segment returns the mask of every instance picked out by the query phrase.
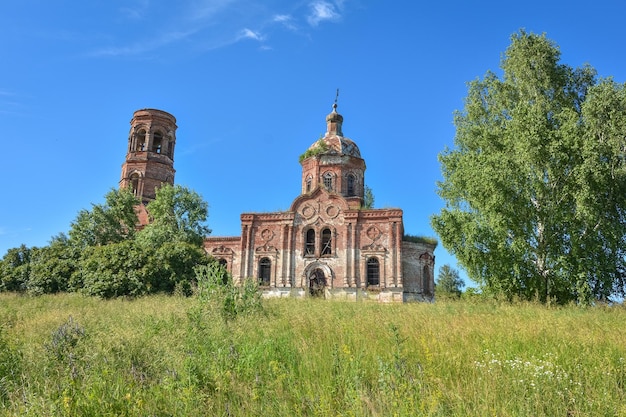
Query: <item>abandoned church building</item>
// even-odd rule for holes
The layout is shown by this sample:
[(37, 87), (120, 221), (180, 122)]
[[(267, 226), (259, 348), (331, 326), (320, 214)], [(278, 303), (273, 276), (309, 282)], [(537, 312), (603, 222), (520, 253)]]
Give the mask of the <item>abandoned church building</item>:
[[(204, 240), (204, 249), (227, 268), (237, 285), (250, 276), (257, 279), (264, 296), (315, 296), (354, 299), (365, 297), (383, 301), (432, 301), (434, 297), (434, 243), (404, 240), (403, 212), (400, 208), (364, 209), (366, 164), (356, 143), (344, 136), (342, 130), (343, 116), (338, 114), (336, 102), (326, 118), (326, 133), (302, 154), (301, 192), (293, 201), (288, 212), (241, 213), (241, 235), (224, 237), (210, 236)], [(149, 221), (145, 205), (155, 197), (155, 189), (163, 183), (174, 184), (174, 153), (176, 141), (176, 119), (168, 113), (153, 108), (135, 111), (132, 119), (125, 162), (122, 166), (120, 187), (130, 186), (142, 202), (138, 210), (140, 223), (145, 224)]]

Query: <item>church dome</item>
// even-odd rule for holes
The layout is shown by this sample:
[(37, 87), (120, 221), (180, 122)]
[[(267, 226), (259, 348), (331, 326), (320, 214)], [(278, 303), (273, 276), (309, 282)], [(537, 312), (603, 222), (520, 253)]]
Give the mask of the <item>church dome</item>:
[(354, 141), (343, 136), (341, 128), (343, 120), (343, 116), (336, 111), (337, 105), (335, 102), (332, 112), (326, 116), (327, 127), (327, 131), (325, 135), (310, 146), (305, 154), (308, 155), (331, 154), (345, 155), (354, 157), (361, 158), (360, 150)]
[(334, 154), (352, 156), (352, 157), (361, 158), (360, 150), (359, 149), (355, 142), (350, 139), (341, 136), (333, 135), (332, 136), (326, 135), (314, 143), (309, 147), (307, 152), (309, 151), (314, 154)]

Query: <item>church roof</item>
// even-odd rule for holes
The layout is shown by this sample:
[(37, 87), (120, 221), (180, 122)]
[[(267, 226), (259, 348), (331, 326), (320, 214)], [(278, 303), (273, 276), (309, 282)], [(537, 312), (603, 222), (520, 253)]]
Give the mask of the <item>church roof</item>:
[(361, 158), (360, 150), (354, 141), (343, 136), (342, 129), (343, 116), (336, 111), (337, 103), (335, 102), (332, 112), (326, 116), (327, 127), (327, 131), (325, 135), (310, 146), (308, 150), (316, 154), (333, 154), (346, 155), (358, 158)]

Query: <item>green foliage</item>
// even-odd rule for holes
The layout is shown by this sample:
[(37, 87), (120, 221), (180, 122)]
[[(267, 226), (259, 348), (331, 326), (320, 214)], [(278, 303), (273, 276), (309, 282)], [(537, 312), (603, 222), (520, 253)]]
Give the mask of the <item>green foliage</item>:
[(200, 321), (193, 313), (200, 300), (160, 295), (131, 299), (104, 300), (72, 294), (43, 295), (39, 298), (0, 293), (0, 321), (10, 323), (0, 331), (0, 369), (11, 369), (1, 384), (0, 414), (26, 416), (178, 416), (234, 415), (244, 416), (515, 416), (623, 416), (626, 402), (626, 334), (622, 331), (626, 315), (624, 306), (580, 308), (576, 306), (553, 308), (534, 303), (504, 303), (496, 301), (452, 302), (388, 305), (303, 299), (264, 300), (264, 314), (241, 315), (234, 320), (221, 320), (221, 305), (205, 305)]
[(466, 285), (460, 277), (458, 271), (447, 264), (440, 267), (436, 285), (436, 290), (438, 295), (442, 294), (447, 295), (451, 295), (457, 297), (457, 298), (461, 296), (462, 288)]
[(27, 291), (32, 295), (70, 291), (76, 291), (103, 298), (126, 296), (134, 297), (150, 293), (163, 292), (190, 295), (195, 284), (195, 266), (207, 264), (209, 260), (202, 246), (204, 235), (211, 231), (202, 223), (206, 221), (208, 207), (198, 194), (184, 187), (167, 185), (160, 188), (154, 201), (148, 206), (154, 222), (139, 232), (136, 231), (137, 218), (134, 207), (138, 202), (129, 189), (111, 190), (105, 197), (105, 204), (93, 205), (92, 210), (81, 210), (72, 225), (68, 237), (62, 234), (53, 237), (48, 246), (41, 248), (28, 248), (24, 246), (9, 250), (0, 263), (0, 291)]
[(0, 323), (0, 410), (10, 399), (10, 392), (16, 389), (20, 382), (22, 363), (22, 354), (17, 348), (11, 345), (7, 339), (5, 330), (2, 323)]
[(432, 225), (444, 245), (485, 292), (513, 298), (563, 303), (607, 299), (614, 294), (624, 294), (626, 279), (626, 219), (623, 215), (626, 204), (626, 177), (624, 133), (626, 126), (626, 90), (624, 85), (608, 80), (596, 81), (596, 73), (591, 67), (573, 68), (560, 63), (560, 50), (547, 37), (521, 32), (515, 34), (502, 59), (503, 78), (488, 71), (483, 80), (471, 81), (463, 112), (456, 112), (454, 122), (456, 127), (455, 148), (444, 150), (439, 156), (444, 180), (438, 184), (438, 193), (446, 203), (445, 208), (432, 218)]
[(110, 298), (124, 296), (136, 297), (149, 292), (150, 273), (152, 269), (147, 251), (130, 241), (114, 243), (103, 246), (87, 247), (81, 260), (79, 273), (73, 277), (73, 287), (88, 295), (104, 298)]
[(73, 320), (72, 316), (69, 316), (68, 320), (57, 328), (52, 334), (50, 342), (45, 344), (44, 346), (49, 355), (56, 360), (62, 362), (72, 360), (73, 352), (77, 344), (85, 335), (85, 329)]
[(405, 234), (403, 237), (403, 241), (433, 245), (435, 248), (438, 244), (438, 240), (437, 239), (433, 237), (421, 236)]
[(160, 246), (167, 242), (185, 242), (199, 246), (203, 243), (204, 237), (210, 233), (210, 229), (205, 224), (208, 214), (208, 205), (199, 194), (189, 188), (178, 185), (163, 184), (156, 192), (156, 199), (148, 204), (147, 209), (152, 221), (139, 233), (138, 240), (143, 245), (155, 248)]
[(366, 209), (370, 209), (374, 208), (375, 198), (372, 190), (369, 186), (365, 185), (364, 189), (364, 193), (363, 208)]
[(29, 294), (36, 295), (46, 293), (55, 293), (69, 290), (69, 283), (73, 274), (75, 273), (80, 255), (79, 251), (74, 247), (70, 245), (69, 240), (64, 234), (60, 234), (52, 238), (49, 245), (41, 248), (33, 248), (31, 252), (30, 269), (29, 280), (27, 286)]
[(233, 281), (232, 277), (226, 270), (224, 266), (215, 261), (195, 268), (197, 285), (197, 296), (202, 308), (209, 307), (219, 310), (222, 316), (226, 320), (231, 320), (241, 316), (260, 313), (262, 309), (261, 295), (256, 280), (249, 278), (245, 280), (242, 286), (236, 286)]
[(26, 290), (30, 272), (30, 263), (31, 249), (22, 244), (19, 248), (15, 248), (9, 249), (0, 262), (0, 291), (22, 291)]
[(182, 242), (167, 242), (150, 254), (147, 262), (150, 269), (150, 274), (146, 277), (149, 292), (153, 293), (158, 292), (172, 293), (177, 289), (183, 292), (181, 294), (191, 295), (190, 289), (196, 284), (196, 274), (195, 270), (197, 266), (207, 265), (210, 261), (203, 248), (198, 247), (190, 243)]
[(299, 162), (302, 163), (306, 159), (326, 153), (329, 149), (327, 143), (323, 139), (323, 137), (319, 137), (321, 138), (312, 146), (299, 156)]
[(195, 284), (195, 267), (209, 263), (209, 259), (203, 250), (192, 244), (183, 242), (169, 242), (153, 251), (132, 241), (127, 241), (99, 247), (88, 248), (84, 253), (79, 265), (79, 271), (73, 275), (72, 287), (86, 294), (103, 298), (110, 298), (124, 296), (136, 297), (141, 295), (160, 292), (173, 293), (177, 288), (184, 293), (189, 294), (188, 290)]
[(113, 189), (105, 195), (105, 204), (93, 204), (91, 210), (81, 210), (71, 225), (69, 233), (71, 244), (81, 249), (92, 246), (100, 246), (133, 238), (135, 233), (135, 227), (138, 221), (134, 208), (138, 201), (130, 189)]

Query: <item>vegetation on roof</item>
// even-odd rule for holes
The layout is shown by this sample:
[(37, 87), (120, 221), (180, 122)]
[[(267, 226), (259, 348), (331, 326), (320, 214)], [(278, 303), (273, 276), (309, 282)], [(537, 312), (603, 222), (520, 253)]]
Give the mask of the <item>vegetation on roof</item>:
[(327, 143), (323, 139), (321, 136), (319, 140), (299, 157), (299, 163), (310, 157), (319, 155), (324, 153), (328, 151), (328, 147)]
[(439, 243), (437, 239), (433, 237), (424, 236), (420, 236), (405, 234), (403, 237), (403, 241), (411, 242), (416, 243), (423, 243), (433, 245), (435, 248)]

